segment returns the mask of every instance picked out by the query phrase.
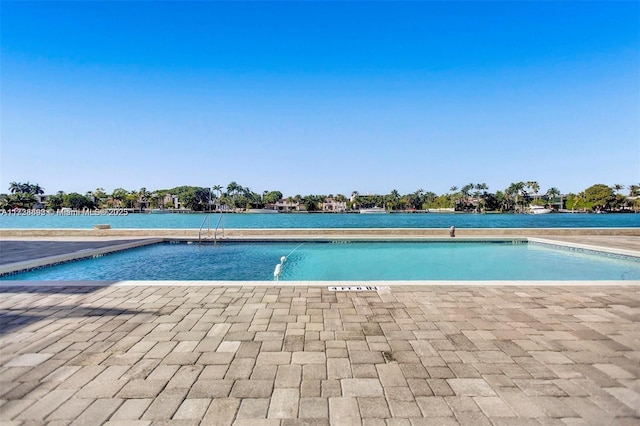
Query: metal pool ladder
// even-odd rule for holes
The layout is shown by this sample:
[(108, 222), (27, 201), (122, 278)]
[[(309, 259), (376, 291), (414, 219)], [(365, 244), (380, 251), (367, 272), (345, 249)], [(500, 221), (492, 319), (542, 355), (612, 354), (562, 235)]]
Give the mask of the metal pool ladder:
[[(203, 238), (203, 234), (205, 223), (207, 224), (206, 238), (210, 238), (211, 232), (211, 227), (210, 214), (207, 214), (204, 219), (199, 229), (198, 242), (201, 243)], [(223, 238), (224, 238), (224, 217), (221, 213), (213, 232), (214, 245), (217, 241), (218, 230), (220, 230)]]

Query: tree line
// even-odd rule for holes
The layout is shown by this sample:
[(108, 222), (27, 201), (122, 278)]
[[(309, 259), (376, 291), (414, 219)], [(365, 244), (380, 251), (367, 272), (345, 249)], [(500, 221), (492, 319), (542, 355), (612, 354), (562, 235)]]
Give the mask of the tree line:
[[(329, 199), (346, 204), (347, 211), (376, 206), (383, 206), (392, 211), (409, 211), (433, 209), (452, 209), (456, 211), (495, 212), (518, 212), (527, 210), (530, 205), (543, 205), (571, 210), (593, 211), (640, 210), (640, 184), (627, 186), (620, 184), (611, 185), (595, 184), (578, 193), (562, 194), (558, 188), (552, 187), (543, 192), (536, 181), (514, 182), (502, 191), (490, 192), (486, 183), (471, 183), (460, 186), (452, 186), (447, 194), (438, 194), (420, 188), (412, 193), (401, 194), (395, 189), (388, 194), (364, 195), (355, 190), (348, 196), (341, 194), (321, 194), (297, 195), (284, 198), (281, 191), (267, 190), (258, 193), (233, 181), (226, 186), (216, 185), (210, 187), (186, 186), (150, 191), (144, 187), (138, 190), (114, 189), (110, 194), (101, 188), (81, 194), (75, 192), (69, 193), (62, 191), (44, 197), (44, 189), (38, 184), (11, 182), (8, 194), (0, 194), (0, 210), (43, 208), (57, 210), (61, 208), (86, 209), (121, 208), (134, 209), (170, 209), (181, 208), (195, 211), (256, 209), (271, 205), (282, 200), (289, 203), (300, 205), (305, 211), (321, 211), (323, 202)], [(622, 193), (627, 188), (628, 196)]]

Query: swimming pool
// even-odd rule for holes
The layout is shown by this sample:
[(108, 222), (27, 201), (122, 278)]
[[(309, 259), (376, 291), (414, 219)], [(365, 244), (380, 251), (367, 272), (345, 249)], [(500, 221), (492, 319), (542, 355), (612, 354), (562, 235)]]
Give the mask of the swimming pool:
[(213, 244), (162, 243), (83, 260), (66, 263), (2, 277), (1, 280), (210, 280), (255, 281), (274, 280), (274, 269), (285, 255), (279, 279), (283, 281), (473, 280), (640, 280), (640, 259), (625, 256), (609, 255), (517, 240), (502, 242), (353, 242), (345, 241), (323, 242), (226, 242)]

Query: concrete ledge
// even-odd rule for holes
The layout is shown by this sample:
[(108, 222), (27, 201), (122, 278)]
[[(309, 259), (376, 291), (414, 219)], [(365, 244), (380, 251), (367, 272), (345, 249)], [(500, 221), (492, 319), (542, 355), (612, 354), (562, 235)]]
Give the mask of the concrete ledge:
[[(331, 228), (313, 229), (301, 228), (239, 229), (224, 229), (224, 238), (251, 238), (268, 237), (272, 239), (282, 238), (337, 237), (341, 238), (358, 237), (449, 237), (449, 228)], [(194, 238), (199, 238), (199, 229), (112, 229), (0, 229), (0, 238), (43, 237), (109, 237)], [(538, 236), (582, 236), (586, 235), (605, 236), (640, 236), (640, 227), (638, 228), (466, 228), (456, 228), (456, 237), (494, 236), (517, 236), (521, 237)], [(212, 238), (214, 233), (208, 236), (204, 234), (201, 236)], [(217, 237), (220, 238), (220, 230)]]
[(622, 249), (614, 247), (604, 247), (591, 244), (579, 243), (549, 239), (530, 237), (526, 239), (530, 242), (538, 243), (546, 245), (565, 247), (597, 252), (602, 252), (637, 258), (640, 258), (640, 252), (636, 250)]

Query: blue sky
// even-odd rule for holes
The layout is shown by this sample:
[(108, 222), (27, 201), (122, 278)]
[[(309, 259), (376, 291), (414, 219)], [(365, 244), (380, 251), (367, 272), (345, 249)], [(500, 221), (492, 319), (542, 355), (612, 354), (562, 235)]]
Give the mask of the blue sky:
[(595, 183), (632, 185), (640, 183), (640, 3), (632, 2), (21, 2), (1, 2), (1, 125), (0, 192), (6, 192), (10, 181), (36, 181), (48, 191), (85, 192), (96, 188), (159, 189), (183, 185), (213, 186), (234, 181), (257, 192), (279, 190), (286, 194), (389, 193), (393, 188), (404, 194), (420, 188), (442, 194), (454, 185), (485, 182), (492, 193), (518, 181), (538, 181), (543, 192), (553, 185), (564, 192), (578, 192)]

